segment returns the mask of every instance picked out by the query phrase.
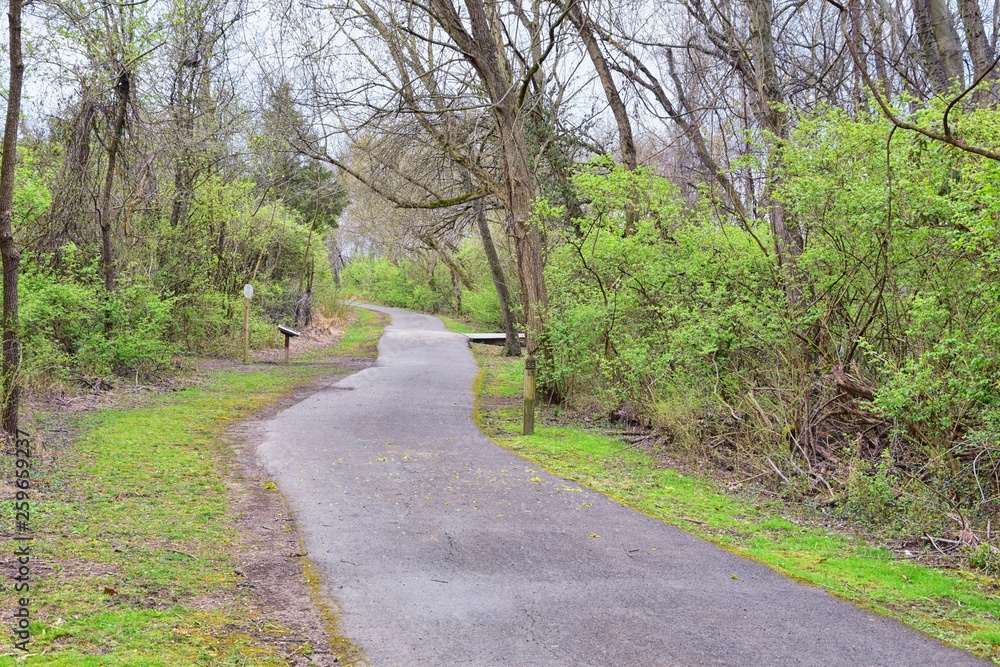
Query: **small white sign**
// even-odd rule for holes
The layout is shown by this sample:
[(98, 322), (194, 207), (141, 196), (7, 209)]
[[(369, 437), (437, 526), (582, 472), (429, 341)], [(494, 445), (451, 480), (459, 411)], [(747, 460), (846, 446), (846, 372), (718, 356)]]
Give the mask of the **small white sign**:
[(245, 284), (243, 288), (243, 293), (245, 298), (248, 299), (252, 298), (254, 291), (252, 284)]

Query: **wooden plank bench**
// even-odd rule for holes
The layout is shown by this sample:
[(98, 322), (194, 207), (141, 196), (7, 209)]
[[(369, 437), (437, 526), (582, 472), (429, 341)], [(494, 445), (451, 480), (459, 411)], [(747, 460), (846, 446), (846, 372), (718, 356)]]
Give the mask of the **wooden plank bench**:
[[(478, 343), (501, 346), (505, 343), (506, 337), (504, 333), (467, 333), (462, 335), (464, 335), (468, 338), (470, 343)], [(519, 340), (523, 343), (525, 339), (524, 333), (519, 333)]]

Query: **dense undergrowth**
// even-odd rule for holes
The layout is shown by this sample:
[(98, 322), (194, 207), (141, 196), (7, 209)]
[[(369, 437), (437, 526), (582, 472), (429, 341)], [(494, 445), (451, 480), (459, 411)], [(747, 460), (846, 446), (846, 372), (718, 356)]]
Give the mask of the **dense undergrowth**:
[[(41, 395), (104, 387), (123, 381), (142, 383), (172, 370), (178, 354), (233, 356), (240, 352), (243, 322), (243, 284), (252, 283), (256, 291), (250, 305), (251, 346), (256, 348), (279, 344), (275, 323), (303, 323), (313, 307), (331, 314), (337, 307), (332, 269), (327, 254), (328, 232), (335, 226), (343, 198), (332, 173), (292, 159), (268, 168), (285, 173), (280, 188), (269, 185), (270, 173), (254, 178), (216, 173), (185, 192), (186, 216), (176, 220), (169, 203), (181, 195), (166, 188), (144, 193), (143, 207), (136, 201), (122, 203), (128, 217), (112, 242), (113, 287), (107, 289), (107, 269), (100, 250), (99, 227), (88, 219), (94, 213), (85, 209), (64, 210), (60, 197), (67, 197), (63, 148), (53, 139), (21, 142), (15, 203), (15, 233), (22, 246), (19, 325), (23, 354), (21, 382), (30, 394)], [(75, 176), (99, 182), (99, 165), (90, 165)], [(242, 165), (245, 175), (253, 165)]]
[[(828, 109), (798, 116), (792, 138), (783, 145), (774, 194), (806, 242), (793, 267), (776, 263), (771, 229), (764, 218), (737, 220), (706, 198), (683, 197), (675, 185), (646, 168), (631, 172), (607, 158), (579, 167), (572, 183), (584, 215), (572, 218), (562, 204), (538, 199), (534, 217), (545, 233), (548, 310), (538, 377), (550, 402), (649, 429), (668, 451), (705, 462), (738, 478), (753, 478), (788, 500), (824, 503), (864, 528), (924, 549), (959, 554), (988, 574), (1000, 574), (995, 528), (1000, 517), (1000, 235), (997, 188), (999, 164), (908, 133), (896, 132), (881, 118)], [(499, 324), (498, 308), (474, 310), (490, 287), (485, 270), (473, 290), (457, 290), (444, 270), (416, 257), (401, 262), (373, 258), (347, 267), (353, 284), (373, 300), (435, 312), (460, 310), (477, 328)], [(965, 135), (988, 146), (997, 143), (997, 111), (979, 110), (953, 120)], [(462, 248), (466, 261), (483, 267), (482, 254), (471, 242)]]

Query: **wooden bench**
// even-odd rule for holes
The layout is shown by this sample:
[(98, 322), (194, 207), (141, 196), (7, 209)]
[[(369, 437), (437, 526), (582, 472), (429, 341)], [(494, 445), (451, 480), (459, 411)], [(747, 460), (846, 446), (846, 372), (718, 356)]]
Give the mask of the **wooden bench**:
[[(463, 334), (468, 338), (470, 343), (477, 343), (501, 346), (505, 344), (506, 336), (504, 333), (467, 333)], [(524, 333), (519, 333), (519, 340), (523, 343), (525, 339)]]

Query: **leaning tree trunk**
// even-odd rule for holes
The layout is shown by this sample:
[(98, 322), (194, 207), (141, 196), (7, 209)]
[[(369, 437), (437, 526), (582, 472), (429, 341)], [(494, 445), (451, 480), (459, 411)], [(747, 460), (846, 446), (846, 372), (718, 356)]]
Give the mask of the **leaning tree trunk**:
[(20, 362), (20, 343), (18, 335), (18, 285), (20, 254), (13, 235), (13, 199), (19, 124), (24, 68), (21, 40), (21, 17), (23, 0), (10, 0), (8, 12), (9, 22), (9, 55), (10, 73), (7, 99), (8, 103), (0, 163), (0, 259), (2, 259), (3, 287), (2, 315), (0, 321), (2, 332), (2, 386), (3, 392), (2, 425), (3, 431), (16, 439), (17, 433), (20, 390), (18, 374)]
[[(568, 17), (577, 29), (600, 80), (618, 129), (621, 157), (622, 163), (630, 170), (635, 170), (637, 166), (637, 153), (630, 120), (624, 103), (612, 75), (611, 70), (596, 37), (588, 15), (583, 11), (579, 4), (574, 4), (569, 8)], [(568, 0), (575, 3), (577, 0)]]
[[(624, 103), (621, 97), (604, 54), (599, 45), (589, 18), (579, 4), (572, 4), (568, 11), (568, 17), (577, 29), (600, 80), (617, 125), (622, 163), (628, 170), (633, 171), (637, 169), (637, 154), (630, 120)], [(627, 202), (625, 209), (626, 216), (624, 232), (628, 235), (634, 233), (636, 225), (636, 208), (634, 202)], [(568, 0), (573, 3), (577, 0)]]
[(490, 230), (481, 198), (474, 203), (474, 216), (500, 303), (505, 340), (503, 356), (521, 356), (521, 347), (518, 333), (516, 329), (512, 311), (512, 301), (499, 257)]
[(130, 74), (126, 69), (119, 73), (118, 81), (115, 89), (118, 102), (111, 130), (111, 134), (108, 146), (108, 162), (99, 210), (99, 219), (102, 241), (101, 260), (104, 273), (105, 287), (109, 293), (115, 290), (115, 273), (113, 257), (112, 236), (111, 193), (113, 185), (120, 145), (121, 136), (125, 123), (130, 92)]

